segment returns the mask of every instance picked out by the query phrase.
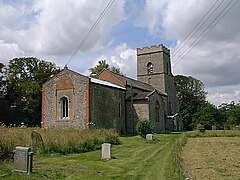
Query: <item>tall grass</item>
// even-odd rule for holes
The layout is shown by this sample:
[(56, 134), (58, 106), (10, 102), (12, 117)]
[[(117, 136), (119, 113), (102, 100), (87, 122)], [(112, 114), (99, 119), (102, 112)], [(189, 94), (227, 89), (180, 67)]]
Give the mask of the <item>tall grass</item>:
[(184, 133), (175, 141), (173, 149), (173, 154), (174, 158), (178, 173), (179, 173), (179, 179), (183, 179), (187, 178), (191, 179), (190, 175), (181, 157), (181, 152), (183, 147), (186, 143), (187, 141), (187, 137), (185, 133)]
[[(0, 127), (0, 155), (1, 161), (12, 157), (12, 152), (16, 146), (21, 146), (32, 147), (33, 153), (45, 154), (58, 153), (62, 154), (79, 153), (95, 150), (101, 147), (102, 143), (106, 142), (117, 145), (116, 144), (121, 144), (118, 134), (111, 130), (104, 130), (88, 129), (84, 130), (67, 128), (60, 129), (56, 129), (50, 128), (51, 129), (30, 128), (14, 128)], [(40, 135), (41, 139), (35, 140), (31, 139), (31, 135), (33, 131)]]

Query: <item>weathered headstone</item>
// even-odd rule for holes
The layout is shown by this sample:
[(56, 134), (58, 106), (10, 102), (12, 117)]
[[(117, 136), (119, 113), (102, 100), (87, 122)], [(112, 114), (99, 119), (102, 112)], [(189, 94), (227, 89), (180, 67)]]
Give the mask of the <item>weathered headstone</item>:
[(146, 140), (153, 140), (153, 135), (151, 134), (146, 134)]
[(28, 174), (32, 172), (33, 152), (31, 152), (31, 148), (27, 147), (22, 147), (18, 146), (13, 152), (14, 154), (14, 160), (13, 171), (23, 172), (28, 173)]
[(102, 159), (107, 160), (111, 159), (111, 144), (109, 143), (103, 143), (102, 146)]
[(31, 136), (32, 142), (32, 146), (34, 149), (37, 148), (35, 149), (42, 148), (43, 144), (43, 140), (41, 134), (35, 130), (33, 132), (32, 130)]

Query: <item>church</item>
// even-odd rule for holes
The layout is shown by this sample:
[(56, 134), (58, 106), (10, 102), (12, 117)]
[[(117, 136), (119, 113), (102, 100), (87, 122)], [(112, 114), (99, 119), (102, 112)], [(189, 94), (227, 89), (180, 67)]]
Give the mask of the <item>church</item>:
[(137, 48), (137, 80), (121, 75), (112, 72), (106, 69), (102, 70), (96, 79), (81, 74), (71, 70), (66, 67), (58, 74), (53, 77), (43, 84), (42, 91), (42, 121), (41, 123), (43, 128), (50, 127), (55, 127), (90, 128), (98, 128), (115, 129), (120, 133), (134, 133), (137, 124), (139, 120), (145, 119), (150, 121), (156, 133), (162, 132), (179, 131), (180, 127), (179, 108), (173, 76), (171, 71), (170, 50), (162, 45), (139, 48)]

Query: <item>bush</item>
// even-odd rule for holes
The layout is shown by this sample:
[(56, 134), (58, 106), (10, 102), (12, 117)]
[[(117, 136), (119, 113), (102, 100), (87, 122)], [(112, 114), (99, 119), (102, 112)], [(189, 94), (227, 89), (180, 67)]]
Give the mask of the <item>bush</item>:
[(137, 124), (137, 132), (141, 137), (145, 138), (146, 137), (146, 133), (147, 134), (153, 133), (153, 128), (149, 120), (143, 119), (145, 120), (140, 120)]
[(197, 125), (197, 130), (201, 131), (200, 132), (204, 133), (205, 129), (204, 125), (200, 124)]

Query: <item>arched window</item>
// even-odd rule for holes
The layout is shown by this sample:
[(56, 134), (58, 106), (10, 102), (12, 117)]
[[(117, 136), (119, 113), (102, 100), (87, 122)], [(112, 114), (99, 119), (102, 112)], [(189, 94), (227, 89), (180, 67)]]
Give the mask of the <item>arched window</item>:
[(160, 122), (160, 106), (158, 101), (156, 101), (155, 107), (156, 115), (155, 113), (156, 117), (156, 122)]
[(153, 65), (150, 61), (147, 65), (147, 72), (148, 74), (152, 74), (153, 72)]
[(67, 118), (68, 116), (68, 102), (69, 104), (68, 99), (67, 97), (62, 97), (60, 100), (61, 109), (60, 114), (61, 112), (61, 118)]

